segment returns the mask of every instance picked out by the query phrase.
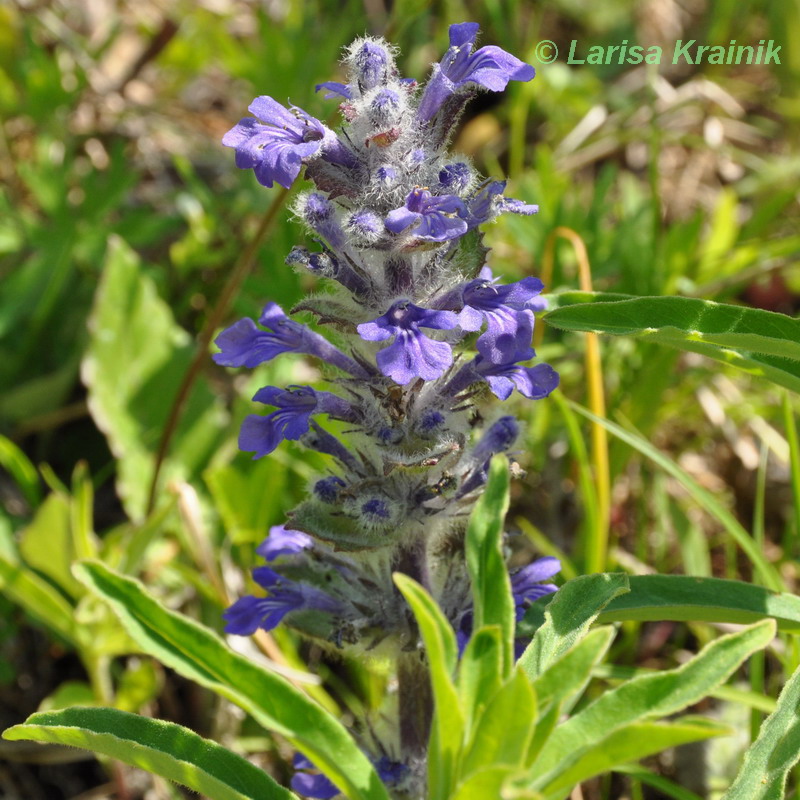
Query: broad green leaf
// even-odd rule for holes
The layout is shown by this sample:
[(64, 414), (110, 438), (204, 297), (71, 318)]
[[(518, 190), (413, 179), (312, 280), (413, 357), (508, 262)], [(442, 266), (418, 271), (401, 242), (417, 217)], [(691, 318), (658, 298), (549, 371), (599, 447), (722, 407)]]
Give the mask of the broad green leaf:
[(581, 406), (568, 401), (571, 407), (586, 418), (603, 426), (615, 436), (641, 453), (682, 484), (699, 506), (712, 516), (716, 518), (748, 557), (758, 572), (762, 581), (769, 588), (779, 592), (784, 588), (782, 580), (776, 569), (765, 557), (747, 530), (740, 524), (736, 518), (713, 494), (700, 486), (690, 475), (671, 459), (638, 434), (628, 430), (608, 420), (597, 416)]
[(752, 623), (765, 618), (774, 618), (780, 630), (796, 632), (800, 630), (800, 597), (792, 594), (774, 592), (754, 584), (722, 579), (672, 575), (629, 576), (630, 592), (612, 600), (598, 617), (598, 622), (612, 622), (628, 620), (656, 621), (665, 620), (728, 623)]
[(145, 770), (185, 786), (213, 800), (296, 800), (296, 795), (279, 785), (263, 771), (245, 759), (181, 726), (109, 708), (86, 708), (74, 707), (59, 711), (34, 713), (25, 723), (6, 730), (3, 735), (8, 740), (31, 740), (83, 748)]
[[(589, 627), (599, 614), (613, 598), (628, 591), (628, 577), (622, 573), (614, 574), (603, 573), (578, 577), (564, 584), (547, 604), (544, 613), (545, 621), (535, 632), (533, 639), (519, 660), (519, 665), (531, 679), (535, 680), (558, 658), (567, 651), (588, 632)], [(520, 626), (519, 633), (523, 634), (531, 627)], [(530, 620), (527, 613), (526, 621)]]
[(147, 593), (139, 582), (115, 573), (99, 562), (86, 562), (75, 567), (76, 576), (94, 592), (108, 602), (132, 637), (144, 650), (172, 669), (227, 698), (248, 712), (263, 726), (284, 736), (352, 799), (388, 800), (386, 791), (366, 756), (361, 752), (341, 723), (279, 675), (268, 671), (235, 652), (214, 632), (187, 617), (167, 609)]
[[(592, 671), (605, 655), (613, 640), (615, 632), (612, 626), (605, 626), (591, 631), (562, 655), (533, 680), (533, 686), (540, 708), (544, 708), (555, 702), (561, 707), (583, 691), (591, 678)], [(520, 662), (520, 667), (524, 669), (524, 665)]]
[(589, 750), (580, 759), (541, 790), (547, 800), (560, 800), (568, 796), (573, 787), (592, 777), (609, 771), (617, 766), (644, 758), (669, 748), (714, 737), (727, 735), (732, 732), (730, 728), (715, 721), (702, 718), (685, 717), (675, 723), (654, 722), (634, 723), (616, 731)]
[(503, 786), (510, 773), (509, 767), (492, 767), (473, 774), (463, 782), (459, 783), (454, 792), (449, 796), (449, 800), (487, 800), (487, 798), (501, 798)]
[(462, 758), (460, 772), (462, 776), (466, 777), (479, 770), (497, 765), (523, 767), (536, 724), (536, 697), (530, 682), (520, 669), (516, 669), (509, 680), (489, 701), (474, 727), (474, 731)]
[[(129, 517), (137, 522), (143, 519), (159, 441), (179, 385), (194, 353), (190, 335), (175, 323), (170, 309), (159, 297), (154, 283), (141, 269), (137, 257), (121, 239), (111, 238), (89, 325), (91, 339), (82, 367), (82, 377), (89, 390), (88, 403), (95, 422), (107, 437), (110, 448), (117, 460), (117, 490)], [(205, 466), (217, 445), (224, 420), (222, 407), (205, 382), (199, 380), (186, 401), (162, 475), (165, 482), (170, 476), (188, 480)]]
[(465, 717), (465, 731), (469, 736), (473, 720), (477, 718), (488, 701), (500, 689), (502, 670), (502, 635), (498, 626), (486, 626), (473, 632), (460, 660), (458, 671), (458, 690), (461, 704)]
[(510, 675), (513, 664), (515, 621), (515, 612), (509, 575), (502, 550), (502, 540), (503, 526), (509, 503), (509, 481), (507, 458), (501, 455), (492, 459), (487, 484), (471, 515), (466, 536), (466, 560), (472, 583), (474, 611), (474, 625), (476, 629), (484, 625), (498, 625), (502, 631), (504, 676)]
[(456, 777), (464, 730), (464, 717), (453, 678), (457, 657), (457, 647), (456, 638), (451, 626), (435, 602), (422, 586), (407, 576), (400, 573), (394, 573), (395, 583), (414, 613), (427, 653), (434, 699), (434, 714), (431, 734), (428, 767), (430, 800), (444, 800), (448, 797)]
[(534, 766), (536, 777), (533, 788), (540, 788), (550, 783), (579, 760), (583, 755), (615, 732), (633, 723), (655, 719), (675, 713), (697, 702), (730, 677), (748, 656), (767, 645), (775, 633), (775, 621), (765, 620), (738, 632), (724, 636), (712, 642), (687, 663), (676, 669), (638, 677), (604, 693), (600, 698), (558, 727), (545, 744)]
[(491, 767), (472, 774), (469, 778), (458, 784), (454, 792), (449, 796), (449, 800), (493, 800), (497, 798), (508, 798), (508, 800), (545, 800), (538, 792), (525, 791), (509, 793), (504, 790), (504, 786), (515, 770), (508, 767)]
[(18, 605), (39, 622), (59, 635), (68, 642), (76, 645), (79, 632), (76, 628), (71, 607), (62, 594), (57, 591), (52, 585), (17, 560), (11, 558), (4, 552), (0, 557), (0, 589), (7, 598)]
[[(203, 476), (212, 496), (228, 538), (235, 544), (261, 544), (271, 522), (281, 515), (281, 504), (284, 500), (288, 471), (273, 458), (256, 461), (247, 461), (243, 466), (239, 461), (206, 470)], [(265, 493), (262, 489), (268, 483), (271, 492)]]
[(783, 800), (788, 773), (800, 761), (800, 668), (798, 668), (781, 691), (776, 709), (764, 722), (757, 738), (746, 753), (738, 775), (724, 796), (722, 800)]
[(21, 532), (19, 544), (20, 554), (28, 565), (46, 576), (74, 599), (78, 598), (84, 593), (84, 589), (71, 574), (71, 566), (76, 558), (70, 523), (71, 507), (70, 499), (66, 496), (58, 493), (52, 493), (45, 498), (29, 525)]
[(575, 292), (561, 299), (560, 306), (543, 317), (548, 323), (560, 329), (630, 336), (702, 354), (723, 362), (735, 365), (753, 374), (760, 375), (795, 391), (800, 391), (800, 321), (782, 314), (753, 308), (723, 304), (695, 298), (671, 297), (634, 297)]

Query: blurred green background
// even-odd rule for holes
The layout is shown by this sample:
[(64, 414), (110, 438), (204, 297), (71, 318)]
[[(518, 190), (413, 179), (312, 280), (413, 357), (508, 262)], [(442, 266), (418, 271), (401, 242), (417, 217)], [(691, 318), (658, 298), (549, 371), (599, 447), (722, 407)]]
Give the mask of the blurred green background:
[[(3, 3), (0, 15), (0, 587), (0, 726), (15, 724), (37, 708), (99, 701), (175, 719), (210, 736), (234, 738), (285, 777), (284, 752), (246, 724), (136, 652), (106, 611), (90, 601), (68, 570), (75, 558), (93, 556), (143, 579), (163, 596), (219, 629), (221, 608), (241, 591), (254, 547), (301, 497), (321, 460), (289, 443), (259, 463), (236, 451), (237, 429), (257, 385), (315, 380), (314, 365), (290, 356), (246, 375), (216, 368), (204, 345), (216, 325), (257, 314), (268, 299), (289, 308), (315, 286), (283, 265), (285, 255), (305, 237), (285, 208), (286, 197), (236, 168), (220, 140), (258, 93), (293, 102), (323, 120), (336, 114), (336, 102), (313, 93), (314, 83), (341, 78), (339, 50), (359, 34), (387, 35), (398, 47), (401, 71), (421, 81), (446, 48), (448, 24), (471, 19), (482, 24), (481, 44), (496, 44), (537, 66), (536, 80), (472, 102), (453, 144), (487, 175), (509, 178), (508, 195), (541, 205), (537, 218), (503, 217), (487, 231), (494, 271), (512, 278), (541, 273), (550, 252), (549, 291), (579, 287), (574, 249), (553, 231), (567, 226), (586, 243), (595, 290), (644, 295), (676, 294), (744, 304), (795, 315), (800, 307), (800, 148), (800, 2), (630, 0), (466, 3), (205, 0), (177, 2), (67, 1)], [(694, 482), (729, 506), (779, 569), (788, 591), (797, 589), (799, 467), (794, 422), (796, 398), (768, 383), (702, 358), (628, 339), (601, 343), (608, 416), (637, 431)], [(612, 438), (610, 568), (752, 579), (751, 568), (702, 498), (637, 450)], [(593, 490), (587, 429), (562, 401), (514, 402), (514, 411), (528, 421), (510, 520), (519, 536), (520, 560), (541, 551), (563, 556), (565, 577), (584, 571), (592, 533)], [(35, 765), (4, 742), (0, 754), (0, 795), (13, 798), (98, 797), (179, 797), (176, 790), (88, 763)], [(580, 51), (624, 41), (671, 50), (678, 38), (708, 44), (776, 42), (781, 65), (619, 65), (566, 64), (572, 39)], [(617, 663), (634, 667), (666, 665), (712, 634), (701, 625), (627, 625), (614, 651)], [(290, 664), (313, 662), (341, 707), (376, 704), (385, 683), (350, 664), (330, 664), (281, 632), (262, 648)], [(563, 396), (586, 403), (585, 337), (547, 329), (538, 352), (561, 372)], [(735, 745), (731, 757), (696, 758), (685, 775), (678, 757), (651, 766), (709, 798), (735, 767)], [(790, 643), (755, 675), (742, 729), (755, 724), (798, 656)], [(615, 776), (585, 787), (586, 798), (663, 797), (637, 778)], [(537, 64), (534, 48), (542, 38), (556, 42), (562, 55), (550, 65)]]

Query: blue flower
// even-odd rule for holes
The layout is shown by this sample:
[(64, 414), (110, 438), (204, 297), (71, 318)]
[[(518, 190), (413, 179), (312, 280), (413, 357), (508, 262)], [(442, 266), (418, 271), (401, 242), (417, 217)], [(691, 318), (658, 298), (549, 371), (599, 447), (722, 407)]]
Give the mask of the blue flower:
[(325, 99), (329, 99), (338, 95), (347, 99), (352, 99), (352, 93), (347, 85), (339, 82), (327, 81), (315, 85), (315, 92), (319, 92), (322, 88), (329, 92), (324, 96)]
[(518, 364), (494, 364), (479, 356), (474, 362), (474, 371), (489, 384), (491, 390), (500, 400), (505, 400), (512, 394), (514, 387), (524, 396), (529, 399), (541, 399), (548, 396), (559, 384), (560, 379), (559, 375), (549, 364), (541, 363), (531, 367), (524, 367)]
[[(442, 394), (453, 397), (476, 382), (482, 380), (489, 384), (491, 390), (500, 400), (507, 400), (515, 388), (528, 399), (541, 399), (548, 396), (559, 384), (560, 379), (558, 373), (548, 364), (541, 363), (531, 367), (525, 367), (516, 363), (495, 364), (479, 355), (460, 369), (442, 390)], [(534, 357), (535, 353), (531, 347), (527, 352), (516, 356), (516, 360), (523, 361)]]
[(539, 209), (538, 205), (527, 204), (519, 199), (506, 198), (503, 194), (507, 181), (490, 181), (467, 203), (467, 211), (466, 221), (469, 231), (504, 213), (512, 213), (529, 216), (538, 213)]
[(443, 167), (440, 171), (438, 176), (440, 185), (444, 188), (451, 191), (462, 192), (466, 190), (472, 179), (473, 173), (469, 166), (464, 162), (454, 162)]
[(555, 557), (544, 557), (533, 562), (515, 573), (511, 577), (511, 587), (515, 605), (517, 622), (522, 619), (529, 604), (543, 596), (556, 592), (558, 587), (554, 584), (542, 582), (556, 575), (561, 570), (560, 561)]
[(251, 104), (248, 109), (256, 116), (242, 119), (221, 139), (224, 145), (236, 149), (236, 166), (242, 169), (253, 169), (257, 179), (263, 186), (272, 187), (274, 181), (288, 189), (297, 177), (304, 162), (324, 152), (327, 158), (335, 163), (348, 163), (352, 158), (334, 134), (322, 122), (294, 105), (288, 110), (269, 96), (259, 96)]
[(467, 212), (463, 202), (454, 195), (433, 196), (427, 189), (416, 188), (409, 193), (403, 206), (390, 212), (385, 219), (386, 228), (394, 233), (399, 234), (407, 231), (420, 241), (443, 242), (459, 237), (467, 231), (467, 224), (462, 218)]
[(449, 26), (450, 47), (440, 63), (434, 65), (433, 72), (420, 102), (418, 114), (423, 121), (432, 119), (446, 99), (464, 87), (473, 84), (495, 92), (503, 91), (510, 80), (529, 81), (536, 75), (533, 68), (496, 46), (485, 46), (473, 53), (479, 25), (468, 22)]
[(491, 459), (495, 454), (503, 452), (509, 449), (516, 439), (519, 433), (519, 424), (515, 417), (508, 415), (502, 417), (492, 424), (479, 441), (473, 450), (472, 457), (477, 466), (472, 469), (465, 477), (456, 495), (457, 500), (484, 485), (488, 478), (488, 471)]
[(372, 321), (359, 325), (357, 329), (362, 338), (369, 341), (381, 341), (394, 336), (394, 342), (377, 354), (377, 364), (382, 373), (403, 385), (416, 378), (433, 380), (441, 376), (452, 363), (453, 355), (449, 344), (431, 339), (420, 332), (420, 327), (442, 330), (453, 329), (457, 323), (457, 317), (453, 312), (427, 310), (413, 304), (407, 300), (399, 300), (393, 304), (385, 314)]
[(285, 389), (268, 386), (259, 390), (253, 397), (255, 401), (275, 406), (277, 410), (265, 416), (250, 415), (245, 418), (239, 436), (239, 448), (246, 452), (255, 452), (254, 460), (271, 452), (285, 439), (296, 440), (309, 431), (312, 414), (326, 413), (345, 420), (355, 421), (355, 413), (349, 403), (334, 394), (327, 392), (318, 392), (307, 386), (292, 386)]
[(212, 358), (216, 363), (224, 366), (253, 368), (284, 353), (291, 352), (312, 355), (357, 377), (366, 377), (366, 372), (362, 367), (331, 344), (325, 338), (303, 325), (294, 321), (286, 315), (278, 304), (271, 302), (266, 304), (259, 319), (261, 325), (271, 330), (261, 332), (250, 318), (244, 318), (219, 334), (214, 342), (222, 352), (213, 354)]
[(308, 535), (302, 532), (288, 529), (283, 525), (277, 525), (270, 528), (268, 537), (256, 549), (256, 553), (263, 557), (269, 563), (282, 555), (295, 555), (313, 546), (313, 539)]
[[(298, 771), (292, 778), (290, 784), (293, 790), (307, 797), (317, 800), (329, 800), (337, 796), (340, 792), (328, 778), (317, 772)], [(386, 756), (381, 756), (378, 760), (373, 760), (373, 764), (380, 779), (388, 786), (394, 786), (401, 782), (408, 774), (409, 768), (405, 764), (393, 761)], [(315, 765), (306, 757), (298, 753), (293, 757), (293, 765), (296, 770), (316, 770)]]
[(320, 589), (309, 585), (287, 579), (268, 567), (257, 567), (253, 572), (253, 577), (257, 583), (270, 593), (265, 597), (257, 597), (248, 595), (239, 599), (222, 614), (226, 622), (225, 632), (240, 635), (252, 635), (257, 629), (270, 630), (276, 627), (288, 613), (303, 609), (313, 609), (335, 614), (341, 610), (340, 604)]
[(480, 277), (466, 284), (462, 291), (463, 307), (458, 315), (459, 325), (465, 331), (479, 331), (485, 320), (488, 328), (478, 339), (476, 345), (478, 351), (486, 360), (496, 364), (505, 364), (519, 360), (518, 354), (529, 349), (533, 331), (534, 320), (533, 311), (544, 307), (543, 301), (535, 299), (544, 288), (539, 278), (529, 277), (508, 285), (496, 285), (490, 268), (486, 266), (481, 270)]

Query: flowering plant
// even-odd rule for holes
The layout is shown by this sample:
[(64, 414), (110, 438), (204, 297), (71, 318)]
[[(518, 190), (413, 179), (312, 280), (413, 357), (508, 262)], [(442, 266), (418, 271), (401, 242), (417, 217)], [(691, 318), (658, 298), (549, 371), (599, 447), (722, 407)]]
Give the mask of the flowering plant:
[[(304, 169), (316, 189), (299, 194), (294, 210), (316, 240), (316, 248), (294, 247), (286, 262), (325, 281), (327, 292), (304, 299), (291, 314), (313, 314), (325, 336), (268, 301), (257, 321), (242, 319), (219, 334), (214, 361), (223, 366), (252, 368), (290, 351), (320, 361), (328, 388), (264, 386), (252, 398), (272, 410), (247, 416), (240, 431), (240, 448), (262, 459), (288, 439), (327, 457), (329, 468), (312, 481), (308, 496), (256, 550), (265, 563), (252, 572), (257, 589), (233, 602), (224, 614), (227, 633), (243, 637), (284, 624), (333, 653), (391, 664), (393, 687), (378, 713), (367, 712), (347, 726), (282, 676), (234, 652), (216, 634), (162, 605), (133, 581), (94, 561), (76, 568), (81, 581), (111, 606), (142, 650), (237, 704), (294, 747), (292, 789), (305, 798), (466, 800), (491, 797), (565, 798), (580, 781), (671, 746), (723, 734), (726, 728), (707, 718), (665, 719), (711, 693), (774, 634), (775, 618), (790, 626), (800, 619), (794, 599), (711, 581), (701, 587), (670, 579), (634, 580), (620, 574), (592, 574), (554, 586), (561, 564), (549, 556), (510, 571), (503, 525), (508, 502), (509, 459), (521, 429), (514, 415), (485, 409), (488, 394), (505, 402), (515, 390), (530, 401), (544, 399), (558, 387), (558, 373), (533, 359), (534, 313), (544, 309), (542, 282), (533, 276), (505, 284), (489, 265), (480, 227), (504, 213), (535, 215), (538, 207), (504, 195), (505, 183), (483, 180), (465, 159), (447, 154), (447, 145), (464, 105), (477, 90), (502, 91), (510, 81), (530, 81), (535, 70), (496, 46), (476, 46), (477, 24), (451, 25), (449, 48), (422, 89), (398, 73), (391, 45), (373, 37), (356, 40), (346, 52), (347, 83), (323, 82), (316, 87), (340, 98), (345, 123), (338, 133), (300, 108), (260, 96), (223, 139), (241, 169), (252, 169), (260, 185), (291, 187)], [(77, 744), (153, 771), (214, 798), (288, 798), (297, 796), (241, 757), (178, 726), (101, 707), (39, 713), (6, 735)], [(675, 670), (635, 676), (582, 707), (575, 707), (615, 635), (610, 622), (634, 618), (706, 619), (754, 623), (709, 643), (699, 654)], [(794, 678), (727, 798), (744, 797), (782, 729), (800, 687)], [(760, 784), (780, 792), (788, 769), (786, 760)]]

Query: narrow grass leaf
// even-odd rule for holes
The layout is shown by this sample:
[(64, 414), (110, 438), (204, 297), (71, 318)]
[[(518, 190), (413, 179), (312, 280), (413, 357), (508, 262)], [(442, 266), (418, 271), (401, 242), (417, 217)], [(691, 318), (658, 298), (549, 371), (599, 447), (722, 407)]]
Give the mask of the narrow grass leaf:
[(169, 610), (148, 594), (139, 582), (115, 573), (99, 562), (85, 562), (75, 567), (76, 577), (109, 604), (131, 636), (143, 649), (180, 674), (226, 697), (249, 713), (263, 726), (284, 736), (303, 753), (352, 800), (387, 800), (387, 794), (372, 765), (340, 723), (282, 677), (266, 670), (230, 649), (213, 631), (182, 615)]
[(471, 515), (466, 536), (466, 558), (473, 588), (474, 624), (476, 628), (486, 625), (498, 625), (502, 632), (504, 676), (510, 675), (513, 664), (515, 621), (515, 612), (509, 576), (502, 550), (502, 535), (504, 522), (509, 503), (509, 480), (507, 458), (501, 455), (492, 459), (486, 487)]
[[(533, 681), (544, 673), (547, 667), (565, 653), (588, 632), (590, 626), (606, 605), (619, 595), (628, 591), (628, 577), (622, 573), (610, 574), (603, 573), (581, 576), (565, 583), (545, 608), (544, 613), (545, 621), (536, 631), (531, 642), (517, 663)], [(524, 634), (530, 627), (520, 626), (519, 633)], [(529, 622), (530, 609), (524, 621)], [(532, 609), (542, 610), (535, 604)]]
[(777, 708), (764, 722), (757, 738), (746, 753), (743, 764), (736, 778), (724, 796), (722, 800), (783, 800), (788, 773), (800, 760), (800, 668), (798, 668), (784, 687), (778, 699)]
[(780, 592), (783, 588), (783, 583), (775, 567), (767, 561), (748, 532), (728, 509), (710, 492), (700, 486), (690, 475), (671, 459), (638, 434), (628, 430), (606, 419), (598, 417), (580, 405), (570, 402), (571, 407), (586, 418), (604, 425), (615, 436), (641, 453), (681, 483), (696, 503), (717, 520), (731, 536), (751, 561), (765, 585), (769, 588)]
[(6, 730), (3, 735), (8, 740), (31, 740), (82, 748), (142, 769), (180, 784), (212, 800), (297, 800), (296, 796), (278, 784), (261, 769), (235, 753), (179, 725), (108, 708), (89, 708), (73, 707), (59, 711), (35, 713), (25, 723)]
[(654, 773), (639, 765), (619, 765), (614, 768), (614, 772), (627, 775), (657, 790), (662, 794), (674, 800), (704, 800), (699, 795), (674, 783), (670, 780)]

